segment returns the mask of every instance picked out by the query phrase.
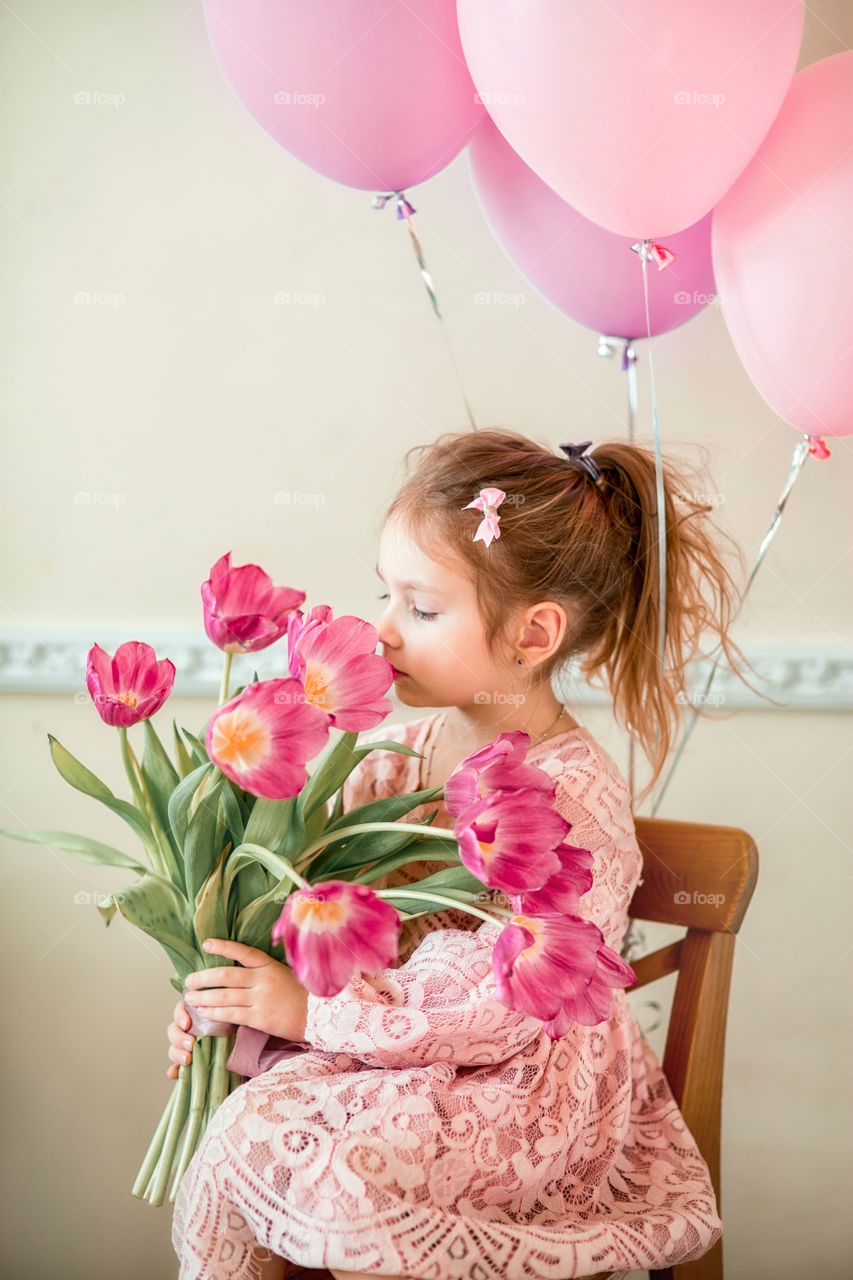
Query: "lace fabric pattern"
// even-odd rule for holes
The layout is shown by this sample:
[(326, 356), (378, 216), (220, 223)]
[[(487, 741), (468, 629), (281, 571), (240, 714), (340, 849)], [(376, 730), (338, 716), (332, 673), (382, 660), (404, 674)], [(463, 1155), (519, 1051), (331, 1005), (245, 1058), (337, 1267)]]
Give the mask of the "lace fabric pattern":
[[(373, 976), (356, 975), (336, 997), (309, 997), (304, 1049), (247, 1080), (222, 1103), (183, 1179), (174, 1208), (172, 1238), (183, 1280), (258, 1280), (263, 1247), (299, 1266), (412, 1277), (416, 1280), (566, 1280), (599, 1272), (659, 1268), (702, 1256), (722, 1232), (710, 1176), (653, 1052), (641, 1037), (624, 993), (618, 990), (610, 1020), (591, 1028), (575, 1025), (564, 1038), (552, 1042), (537, 1020), (508, 1009), (497, 999), (490, 960), (500, 927), (450, 908), (404, 924), (397, 964)], [(572, 824), (567, 839), (593, 852), (593, 886), (581, 900), (581, 913), (597, 923), (610, 946), (619, 951), (642, 868), (627, 785), (610, 757), (583, 728), (538, 743), (527, 757), (555, 779), (557, 808)], [(420, 759), (378, 749), (363, 760), (345, 785), (346, 808), (419, 787)], [(363, 734), (362, 741), (394, 739), (423, 752), (435, 715)], [(427, 863), (393, 872), (376, 887), (406, 884), (447, 864)], [(434, 825), (451, 825), (445, 810), (437, 802), (411, 811), (411, 821), (439, 808)]]

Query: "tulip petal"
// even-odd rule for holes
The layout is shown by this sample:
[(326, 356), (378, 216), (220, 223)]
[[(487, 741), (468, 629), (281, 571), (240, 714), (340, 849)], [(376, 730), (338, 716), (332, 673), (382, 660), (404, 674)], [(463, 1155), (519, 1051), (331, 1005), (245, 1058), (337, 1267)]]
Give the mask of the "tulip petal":
[(276, 587), (263, 569), (253, 564), (231, 567), (230, 552), (222, 556), (211, 569), (209, 578), (201, 586), (205, 631), (211, 641), (226, 652), (256, 652), (271, 645), (286, 632), (290, 615), (305, 599), (305, 592), (288, 587)]
[(291, 893), (272, 932), (272, 942), (283, 940), (287, 958), (297, 979), (313, 994), (324, 997), (337, 994), (356, 972), (374, 973), (391, 966), (397, 955), (401, 919), (397, 911), (366, 885), (337, 881), (326, 881)]
[(113, 658), (95, 643), (90, 650), (87, 659), (86, 684), (98, 712), (104, 722), (112, 726), (127, 727), (150, 718), (157, 712), (172, 690), (175, 674), (174, 664), (168, 659), (158, 661), (154, 649), (143, 642), (130, 641), (120, 645)]
[(333, 724), (347, 732), (376, 727), (391, 710), (391, 701), (383, 696), (393, 681), (393, 666), (374, 652), (378, 639), (376, 628), (370, 623), (352, 616), (332, 617), (328, 606), (317, 606), (306, 620), (292, 623), (288, 635), (290, 673), (302, 680), (310, 701), (330, 715)]
[(205, 744), (209, 757), (229, 779), (252, 794), (275, 800), (297, 795), (306, 782), (306, 765), (327, 743), (330, 717), (307, 701), (304, 689), (299, 681), (287, 678), (253, 683), (215, 712), (208, 725)]

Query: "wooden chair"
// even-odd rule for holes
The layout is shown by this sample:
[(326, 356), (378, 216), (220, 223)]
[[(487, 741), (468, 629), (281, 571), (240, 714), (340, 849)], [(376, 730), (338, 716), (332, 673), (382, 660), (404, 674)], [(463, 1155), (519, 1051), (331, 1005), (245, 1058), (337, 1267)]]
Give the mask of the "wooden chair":
[[(720, 1209), (720, 1174), (721, 1112), (725, 1032), (735, 938), (753, 893), (758, 875), (758, 853), (749, 834), (736, 828), (637, 817), (635, 827), (644, 860), (643, 879), (631, 902), (631, 918), (688, 928), (685, 937), (631, 963), (637, 975), (636, 989), (676, 971), (678, 975), (671, 1011), (662, 1066), (686, 1122), (708, 1166)], [(698, 1260), (649, 1273), (656, 1280), (723, 1280), (722, 1240)], [(604, 1280), (612, 1272), (603, 1272), (587, 1280)]]

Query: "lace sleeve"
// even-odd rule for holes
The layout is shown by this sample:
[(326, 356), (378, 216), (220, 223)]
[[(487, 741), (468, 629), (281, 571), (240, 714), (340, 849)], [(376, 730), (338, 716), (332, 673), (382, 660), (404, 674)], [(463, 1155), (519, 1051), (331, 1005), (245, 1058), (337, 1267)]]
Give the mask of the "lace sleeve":
[(615, 768), (602, 768), (601, 761), (586, 752), (576, 757), (549, 760), (543, 766), (556, 782), (555, 807), (572, 825), (566, 839), (569, 843), (591, 850), (593, 856), (593, 886), (580, 899), (579, 914), (595, 923), (601, 930), (609, 946), (619, 950), (628, 922), (628, 909), (641, 875), (642, 857), (637, 842), (628, 786)]
[(371, 1066), (399, 1068), (448, 1062), (458, 1066), (496, 1064), (517, 1053), (542, 1032), (542, 1021), (509, 1009), (498, 1000), (491, 961), (500, 926), (485, 923), (477, 930), (442, 929), (427, 935), (410, 958), (397, 969), (387, 969), (372, 977), (356, 977), (336, 996), (325, 998), (309, 995), (304, 1039), (315, 1049), (331, 1053), (347, 1053)]

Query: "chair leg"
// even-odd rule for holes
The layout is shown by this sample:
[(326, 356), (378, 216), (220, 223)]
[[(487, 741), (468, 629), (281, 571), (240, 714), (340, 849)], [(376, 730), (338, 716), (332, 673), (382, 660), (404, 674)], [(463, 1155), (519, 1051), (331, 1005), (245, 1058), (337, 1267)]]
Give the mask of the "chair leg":
[[(670, 1269), (669, 1274), (670, 1280), (724, 1280), (722, 1238), (710, 1250), (701, 1257), (691, 1262), (677, 1265)], [(652, 1272), (653, 1277), (661, 1276), (666, 1277), (668, 1272)]]

